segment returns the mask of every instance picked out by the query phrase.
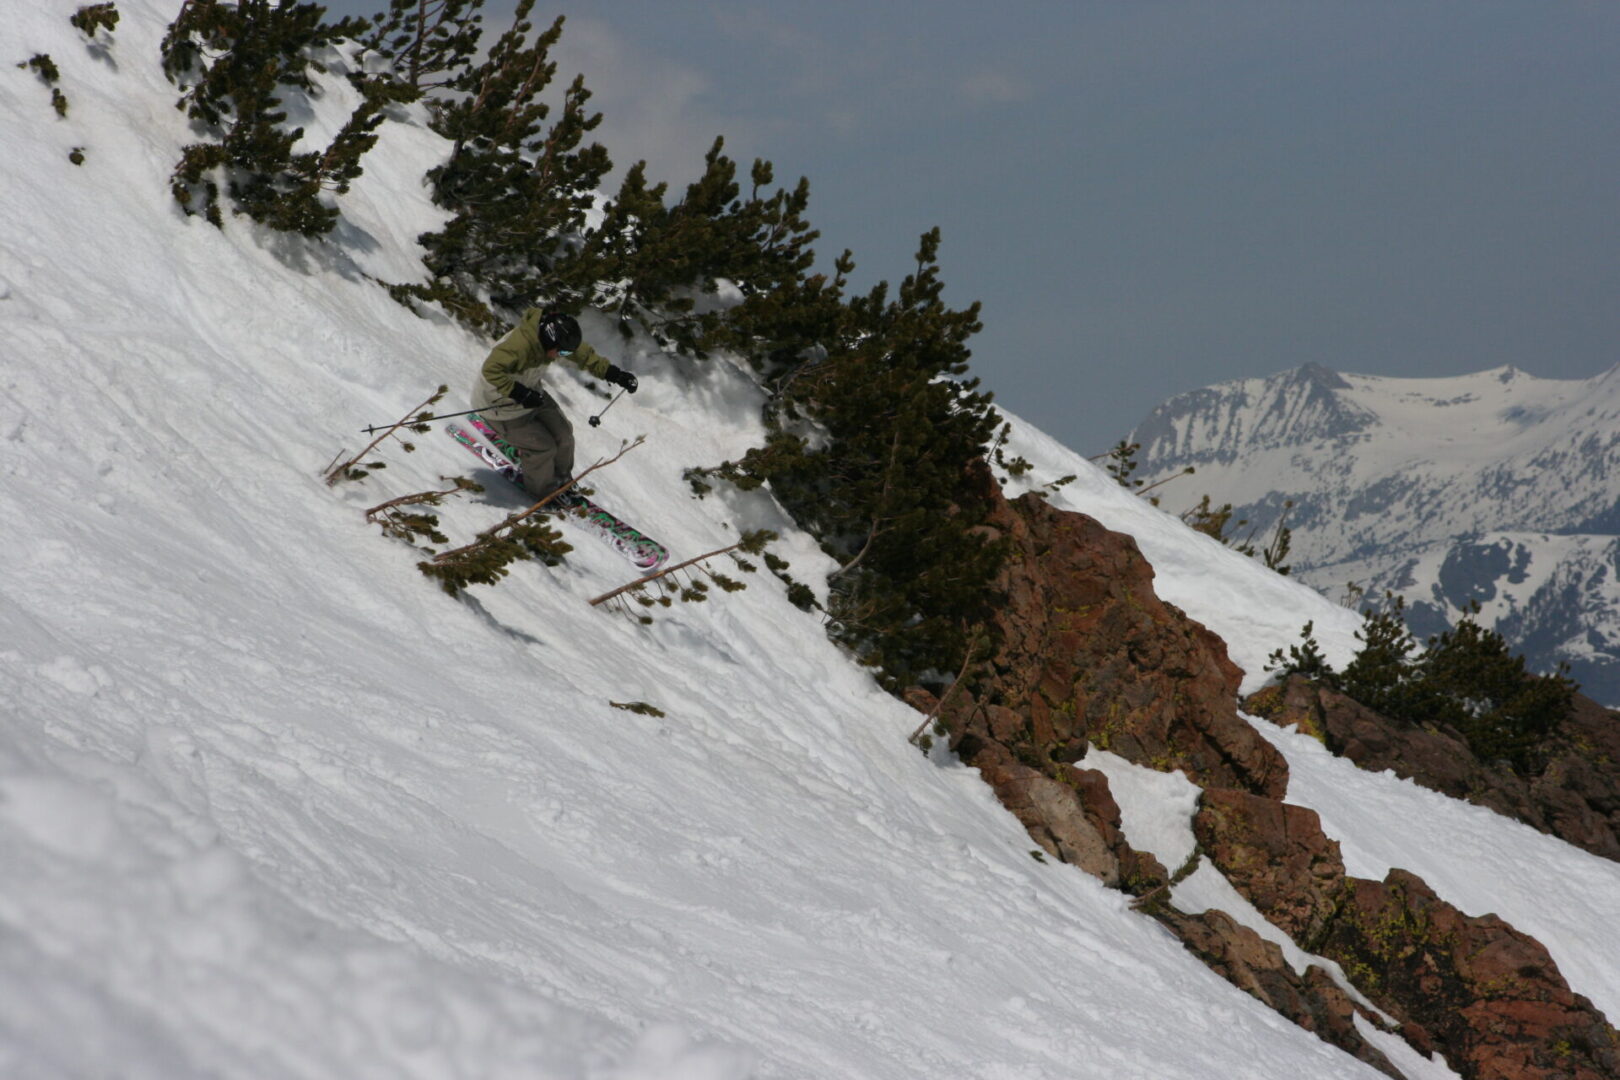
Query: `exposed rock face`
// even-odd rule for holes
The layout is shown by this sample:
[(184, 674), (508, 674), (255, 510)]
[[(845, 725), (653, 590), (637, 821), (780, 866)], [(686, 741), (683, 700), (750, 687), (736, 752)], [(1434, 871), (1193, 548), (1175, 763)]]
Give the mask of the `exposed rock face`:
[(1448, 728), (1419, 728), (1386, 718), (1335, 691), (1295, 675), (1282, 684), (1252, 695), (1245, 704), (1248, 711), (1284, 726), (1295, 725), (1321, 739), (1330, 750), (1371, 771), (1391, 770), (1433, 790), (1489, 808), (1600, 856), (1620, 860), (1620, 719), (1591, 700), (1577, 694), (1575, 713), (1547, 740), (1548, 762), (1539, 774), (1525, 778), (1506, 766), (1480, 761), (1459, 734)]
[(1133, 850), (1125, 840), (1120, 827), (1120, 811), (1109, 790), (1105, 775), (1094, 770), (1074, 770), (1070, 782), (1063, 782), (1027, 766), (1013, 763), (987, 765), (980, 770), (1003, 804), (1020, 820), (1040, 847), (1059, 860), (1077, 865), (1112, 887), (1139, 891), (1168, 882), (1168, 874), (1153, 856)]
[(1338, 844), (1323, 833), (1315, 810), (1231, 789), (1208, 789), (1203, 796), (1193, 826), (1200, 847), (1243, 895), (1289, 936), (1310, 950), (1323, 932), (1334, 912), (1346, 873)]
[[(1287, 786), (1286, 762), (1236, 714), (1235, 696), (1241, 677), (1220, 639), (1153, 594), (1151, 569), (1132, 540), (1082, 515), (1060, 512), (1032, 495), (998, 507), (993, 523), (1017, 548), (1001, 583), (1010, 600), (997, 615), (1003, 644), (976, 696), (957, 690), (940, 710), (960, 758), (976, 767), (1045, 853), (1085, 869), (1109, 885), (1139, 894), (1162, 892), (1170, 877), (1153, 856), (1132, 849), (1122, 835), (1119, 810), (1102, 772), (1072, 767), (1093, 742), (1135, 762), (1161, 769), (1182, 769), (1198, 782), (1280, 797)], [(1219, 974), (1305, 1028), (1394, 1076), (1388, 1061), (1362, 1038), (1352, 1020), (1356, 1006), (1319, 968), (1296, 974), (1276, 946), (1219, 911), (1188, 915), (1156, 904), (1149, 910)], [(924, 691), (914, 691), (908, 698), (921, 712), (932, 712), (940, 703)]]
[(1366, 1042), (1353, 1021), (1357, 1012), (1366, 1015), (1320, 966), (1312, 965), (1300, 976), (1284, 958), (1281, 948), (1217, 909), (1195, 915), (1168, 910), (1155, 913), (1158, 920), (1172, 930), (1192, 952), (1223, 977), (1292, 1021), (1391, 1076), (1403, 1077), (1381, 1052)]
[(1470, 1080), (1550, 1080), (1555, 1077), (1589, 1080), (1620, 1075), (1620, 1049), (1615, 1032), (1588, 1000), (1570, 990), (1543, 945), (1492, 915), (1468, 916), (1439, 898), (1419, 877), (1396, 868), (1381, 882), (1345, 876), (1336, 843), (1322, 834), (1314, 812), (1239, 792), (1206, 791), (1194, 824), (1202, 848), (1239, 891), (1267, 917), (1308, 950), (1337, 961), (1360, 990), (1403, 1024), (1422, 1029), (1408, 1033), (1416, 1044), (1432, 1041), (1456, 1071)]
[[(1424, 1054), (1438, 1050), (1468, 1080), (1620, 1077), (1613, 1032), (1586, 1000), (1570, 992), (1544, 948), (1492, 916), (1471, 918), (1444, 903), (1416, 877), (1397, 870), (1383, 883), (1348, 878), (1336, 843), (1323, 834), (1315, 812), (1285, 803), (1286, 762), (1236, 711), (1239, 676), (1220, 639), (1153, 594), (1152, 571), (1131, 540), (1080, 514), (1057, 511), (1035, 496), (998, 502), (990, 527), (1014, 547), (1001, 583), (1008, 600), (995, 618), (1001, 644), (976, 673), (972, 689), (957, 687), (941, 702), (920, 689), (907, 696), (920, 711), (940, 715), (958, 755), (982, 774), (1044, 852), (1144, 898), (1142, 906), (1226, 979), (1342, 1049), (1395, 1076), (1390, 1063), (1364, 1041), (1353, 1022), (1356, 1006), (1320, 967), (1296, 974), (1277, 949), (1221, 912), (1188, 915), (1171, 907), (1167, 868), (1127, 844), (1105, 775), (1073, 766), (1093, 744), (1160, 771), (1181, 770), (1205, 789), (1193, 829), (1206, 855), (1260, 911), (1309, 950), (1339, 961), (1361, 990), (1401, 1023), (1400, 1034)], [(1469, 779), (1444, 772), (1456, 749), (1439, 743), (1390, 748), (1392, 733), (1344, 709), (1345, 738), (1388, 753), (1412, 752), (1456, 790), (1467, 790)], [(1565, 773), (1564, 784), (1597, 814), (1607, 791), (1592, 775)], [(1289, 706), (1320, 731), (1324, 707), (1292, 686)]]
[(992, 528), (1011, 540), (1015, 551), (1000, 581), (1008, 600), (994, 618), (1002, 641), (976, 696), (961, 692), (951, 695), (943, 712), (956, 752), (978, 767), (1018, 762), (1040, 771), (1077, 760), (1091, 743), (1142, 765), (1166, 771), (1181, 769), (1198, 783), (1281, 796), (1287, 786), (1287, 768), (1280, 754), (1237, 715), (1235, 699), (1241, 676), (1219, 638), (1153, 593), (1153, 571), (1130, 537), (1109, 530), (1085, 515), (1056, 510), (1034, 494), (1001, 503), (991, 520)]
[(1563, 1078), (1595, 1080), (1620, 1076), (1620, 1045), (1613, 1030), (1587, 999), (1570, 990), (1543, 945), (1492, 915), (1469, 917), (1441, 899), (1417, 876), (1395, 868), (1380, 882), (1347, 877), (1340, 911), (1329, 925), (1319, 951), (1337, 960), (1370, 998), (1402, 1020), (1422, 1025), (1461, 1076), (1483, 1080), (1521, 1080)]

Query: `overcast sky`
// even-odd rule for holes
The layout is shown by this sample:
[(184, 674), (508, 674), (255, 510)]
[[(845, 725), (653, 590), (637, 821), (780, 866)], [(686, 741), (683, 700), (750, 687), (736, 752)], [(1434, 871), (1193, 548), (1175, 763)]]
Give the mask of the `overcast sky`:
[[(772, 160), (782, 183), (808, 176), (823, 262), (852, 248), (860, 285), (905, 276), (921, 232), (939, 225), (948, 301), (985, 305), (973, 366), (1002, 403), (1086, 454), (1104, 451), (1166, 396), (1228, 379), (1269, 374), (1312, 361), (1346, 372), (1446, 376), (1510, 363), (1541, 377), (1589, 377), (1620, 363), (1620, 4), (1614, 1), (1200, 0), (838, 2), (834, 0), (601, 0), (535, 13), (543, 26), (556, 11), (569, 16), (557, 56), (560, 85), (581, 71), (605, 120), (597, 135), (621, 167), (646, 158), (651, 176), (678, 187), (694, 178), (716, 133), (744, 168), (757, 156)], [(489, 0), (490, 33), (506, 28), (511, 2)], [(369, 13), (380, 0), (337, 0), (333, 13)]]

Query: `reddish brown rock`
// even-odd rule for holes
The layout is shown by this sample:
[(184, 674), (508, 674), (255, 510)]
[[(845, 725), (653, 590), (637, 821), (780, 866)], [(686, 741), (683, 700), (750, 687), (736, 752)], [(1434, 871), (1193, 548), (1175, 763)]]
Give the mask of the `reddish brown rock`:
[(1134, 851), (1125, 840), (1120, 827), (1120, 813), (1103, 774), (1094, 770), (1075, 770), (1070, 782), (1062, 782), (1027, 766), (1015, 763), (987, 765), (980, 771), (1002, 802), (1019, 820), (1040, 847), (1059, 860), (1079, 866), (1111, 887), (1127, 887), (1137, 892), (1153, 888), (1169, 880), (1162, 866), (1150, 855)]
[[(1315, 812), (1280, 802), (1288, 781), (1285, 761), (1236, 712), (1239, 675), (1218, 638), (1152, 593), (1152, 571), (1131, 540), (1080, 514), (1059, 512), (1032, 495), (1009, 503), (997, 498), (990, 531), (1008, 539), (1012, 552), (1000, 583), (1007, 600), (995, 616), (998, 649), (941, 702), (919, 689), (907, 699), (943, 722), (959, 757), (977, 767), (1044, 852), (1148, 899), (1147, 907), (1222, 975), (1322, 1037), (1387, 1070), (1356, 1032), (1350, 1002), (1318, 968), (1297, 978), (1274, 948), (1217, 911), (1189, 917), (1166, 904), (1165, 869), (1124, 842), (1118, 811), (1102, 773), (1071, 767), (1094, 744), (1150, 768), (1182, 771), (1206, 789), (1194, 825), (1202, 849), (1254, 905), (1308, 949), (1337, 960), (1369, 997), (1401, 1022), (1401, 1035), (1423, 1053), (1441, 1052), (1467, 1080), (1532, 1080), (1618, 1076), (1613, 1032), (1587, 1001), (1570, 992), (1544, 948), (1492, 916), (1470, 919), (1440, 900), (1417, 879), (1396, 870), (1383, 884), (1346, 878), (1337, 845), (1323, 834)], [(1295, 715), (1309, 729), (1372, 762), (1391, 756), (1417, 762), (1441, 789), (1478, 796), (1478, 775), (1455, 765), (1455, 744), (1419, 739), (1292, 684), (1272, 695), (1273, 716)], [(1620, 813), (1620, 801), (1593, 762), (1608, 751), (1600, 749), (1556, 775), (1557, 795), (1537, 795), (1545, 819), (1600, 837), (1603, 814)], [(1612, 733), (1592, 724), (1585, 735), (1594, 745)]]
[(1201, 849), (1224, 875), (1269, 920), (1307, 948), (1312, 947), (1332, 917), (1344, 884), (1345, 871), (1338, 844), (1323, 833), (1318, 815), (1310, 809), (1230, 789), (1210, 789), (1203, 793), (1193, 827)]
[[(1155, 916), (1182, 940), (1185, 946), (1220, 975), (1298, 1025), (1391, 1076), (1402, 1077), (1383, 1054), (1365, 1040), (1353, 1021), (1359, 1008), (1320, 966), (1309, 966), (1303, 976), (1294, 971), (1278, 946), (1216, 909), (1195, 916), (1164, 909)], [(1366, 1016), (1371, 1023), (1382, 1026), (1375, 1017)]]
[(1085, 515), (1057, 510), (1033, 494), (1009, 503), (999, 498), (989, 526), (1013, 546), (999, 585), (1007, 600), (993, 617), (1001, 645), (985, 669), (976, 673), (976, 692), (951, 694), (942, 712), (958, 754), (974, 765), (1015, 760), (1041, 771), (1079, 758), (1089, 743), (1161, 771), (1180, 769), (1201, 784), (1281, 795), (1287, 786), (1286, 764), (1279, 753), (1236, 714), (1236, 693), (1242, 677), (1219, 638), (1153, 593), (1153, 571), (1130, 537), (1111, 531)]
[(1397, 868), (1382, 883), (1348, 877), (1338, 913), (1320, 942), (1320, 953), (1338, 961), (1359, 988), (1390, 1014), (1423, 1027), (1454, 1069), (1469, 1080), (1598, 1080), (1620, 1076), (1620, 1039), (1590, 1001), (1570, 990), (1544, 946), (1493, 915), (1467, 916), (1438, 897), (1420, 878)]
[(1406, 1026), (1402, 1031), (1419, 1049), (1438, 1049), (1459, 1073), (1470, 1080), (1539, 1080), (1564, 1077), (1588, 1080), (1620, 1074), (1615, 1032), (1588, 1000), (1570, 991), (1544, 946), (1491, 914), (1471, 918), (1438, 897), (1420, 878), (1397, 868), (1382, 883), (1346, 876), (1337, 844), (1322, 832), (1316, 813), (1242, 791), (1206, 790), (1193, 824), (1201, 849), (1244, 897), (1305, 949), (1338, 962), (1357, 988)]

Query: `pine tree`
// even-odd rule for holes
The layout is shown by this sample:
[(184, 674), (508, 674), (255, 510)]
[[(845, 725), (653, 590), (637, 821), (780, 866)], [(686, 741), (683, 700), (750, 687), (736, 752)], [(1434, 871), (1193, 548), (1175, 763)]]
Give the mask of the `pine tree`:
[(1108, 463), (1104, 470), (1119, 484), (1129, 489), (1139, 488), (1146, 482), (1141, 479), (1131, 479), (1131, 475), (1138, 467), (1135, 456), (1141, 445), (1122, 439), (1107, 452)]
[(387, 81), (364, 86), (361, 103), (326, 150), (293, 151), (303, 136), (302, 128), (285, 128), (284, 96), (291, 91), (313, 96), (317, 91), (310, 74), (323, 70), (314, 55), (362, 30), (365, 22), (353, 19), (327, 24), (320, 5), (289, 0), (244, 0), (230, 5), (217, 0), (185, 0), (161, 43), (165, 74), (184, 90), (177, 103), (212, 140), (186, 146), (171, 178), (172, 193), (188, 214), (200, 214), (221, 227), (220, 182), (237, 211), (274, 229), (315, 236), (332, 230), (340, 212), (321, 197), (326, 190), (341, 194), (360, 173), (360, 158), (374, 145), (384, 106), (395, 97)]
[(499, 330), (525, 307), (553, 301), (556, 293), (555, 267), (577, 241), (598, 184), (612, 164), (601, 144), (581, 145), (602, 118), (586, 109), (590, 96), (581, 75), (567, 88), (555, 120), (547, 124), (552, 109), (538, 98), (555, 76), (556, 66), (547, 56), (562, 34), (562, 16), (531, 42), (533, 0), (520, 0), (511, 27), (499, 38), (482, 64), (456, 67), (469, 41), (477, 40), (472, 22), (465, 23), (430, 54), (425, 69), (453, 74), (442, 82), (443, 93), (430, 99), (434, 130), (452, 142), (448, 161), (428, 173), (436, 204), (455, 215), (441, 230), (420, 236), (432, 284), (408, 290), (419, 296), (447, 298), (457, 315), (490, 333)]
[[(719, 344), (750, 352), (749, 330), (778, 291), (795, 287), (814, 260), (810, 245), (817, 236), (804, 218), (809, 198), (809, 182), (802, 177), (795, 188), (765, 192), (774, 182), (773, 165), (756, 159), (750, 172), (751, 190), (743, 199), (735, 162), (723, 153), (724, 139), (717, 137), (705, 157), (705, 170), (673, 207), (665, 207), (666, 184), (648, 186), (643, 162), (629, 170), (615, 199), (606, 207), (604, 223), (588, 237), (567, 271), (571, 297), (615, 314), (625, 334), (637, 323), (663, 343), (701, 355)], [(741, 308), (696, 315), (697, 296), (715, 294), (724, 280), (743, 297)]]
[(453, 87), (467, 70), (476, 54), (481, 32), (483, 0), (390, 0), (390, 10), (373, 15), (371, 29), (357, 38), (364, 50), (374, 51), (391, 62), (391, 74), (406, 90), (401, 100), (417, 100), (423, 95)]
[(1405, 603), (1402, 597), (1387, 592), (1385, 605), (1379, 609), (1369, 605), (1362, 610), (1363, 626), (1355, 635), (1362, 644), (1342, 675), (1331, 681), (1346, 694), (1370, 708), (1387, 716), (1405, 718), (1418, 710), (1419, 701), (1412, 684), (1414, 653), (1418, 651), (1418, 643), (1407, 628), (1404, 618)]
[[(1205, 493), (1198, 504), (1182, 513), (1179, 518), (1194, 531), (1207, 535), (1227, 546), (1233, 546), (1233, 539), (1227, 535), (1228, 527), (1240, 527), (1247, 524), (1247, 519), (1239, 519), (1233, 522), (1234, 508), (1230, 502), (1214, 508), (1210, 495)], [(1252, 547), (1246, 551), (1239, 546), (1238, 550), (1246, 554), (1252, 554)]]
[(1320, 645), (1314, 637), (1314, 623), (1309, 621), (1302, 626), (1300, 643), (1289, 645), (1286, 653), (1279, 647), (1269, 655), (1265, 670), (1278, 672), (1282, 678), (1297, 674), (1335, 688), (1339, 686), (1339, 678), (1321, 651)]
[(1291, 646), (1286, 659), (1280, 649), (1272, 654), (1268, 670), (1280, 667), (1283, 674), (1299, 673), (1334, 688), (1388, 718), (1415, 725), (1448, 727), (1458, 732), (1480, 758), (1505, 761), (1520, 772), (1533, 772), (1541, 743), (1570, 712), (1576, 685), (1567, 678), (1567, 666), (1545, 677), (1527, 671), (1522, 656), (1514, 656), (1503, 636), (1477, 624), (1478, 603), (1473, 604), (1452, 629), (1430, 637), (1421, 653), (1404, 621), (1404, 598), (1386, 592), (1385, 606), (1363, 608), (1363, 626), (1356, 636), (1363, 644), (1341, 674), (1324, 661), (1307, 622), (1303, 634), (1304, 646)]
[[(975, 482), (972, 465), (983, 458), (998, 423), (989, 398), (967, 374), (968, 340), (980, 328), (977, 304), (958, 312), (944, 305), (938, 263), (939, 230), (923, 235), (915, 269), (891, 298), (887, 282), (829, 312), (838, 285), (810, 278), (799, 286), (810, 310), (830, 319), (821, 328), (825, 354), (784, 371), (771, 410), (772, 433), (766, 444), (718, 471), (748, 483), (770, 482), (776, 495), (840, 565), (830, 579), (829, 615), (832, 635), (878, 671), (892, 690), (960, 667), (970, 640), (986, 620), (1005, 549), (974, 530), (988, 514), (987, 477)], [(805, 421), (813, 425), (814, 439), (801, 432)]]
[(1539, 676), (1527, 671), (1523, 657), (1513, 655), (1502, 635), (1479, 625), (1477, 601), (1452, 628), (1428, 639), (1428, 647), (1417, 666), (1417, 678), (1432, 694), (1448, 703), (1445, 719), (1461, 731), (1475, 752), (1485, 759), (1504, 759), (1521, 772), (1532, 771), (1541, 741), (1570, 713), (1575, 686), (1567, 677), (1567, 664), (1551, 675)]

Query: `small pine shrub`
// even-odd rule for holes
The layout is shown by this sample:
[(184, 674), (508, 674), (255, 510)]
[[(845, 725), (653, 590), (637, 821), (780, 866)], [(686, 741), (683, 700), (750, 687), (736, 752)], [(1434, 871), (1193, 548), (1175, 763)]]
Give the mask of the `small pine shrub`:
[(69, 23), (94, 41), (98, 30), (105, 29), (109, 35), (115, 30), (120, 17), (114, 3), (106, 2), (81, 7), (70, 18)]
[(165, 74), (183, 90), (177, 103), (208, 138), (185, 147), (171, 177), (171, 192), (186, 214), (200, 214), (217, 227), (224, 225), (220, 207), (221, 185), (236, 211), (270, 228), (314, 237), (331, 231), (340, 211), (322, 198), (325, 192), (343, 193), (361, 172), (360, 158), (375, 144), (385, 105), (403, 96), (392, 79), (361, 80), (362, 101), (326, 149), (294, 152), (304, 130), (285, 126), (284, 98), (288, 93), (316, 94), (312, 74), (324, 70), (314, 58), (319, 52), (352, 37), (367, 25), (362, 19), (326, 24), (324, 7), (294, 0), (185, 0), (160, 46)]
[(1363, 609), (1363, 626), (1356, 634), (1360, 648), (1341, 676), (1335, 677), (1335, 685), (1350, 697), (1386, 716), (1404, 718), (1419, 713), (1419, 690), (1412, 677), (1419, 644), (1408, 630), (1404, 619), (1405, 599), (1386, 592), (1385, 605), (1379, 609), (1369, 606)]
[[(754, 573), (757, 568), (737, 552), (771, 559), (765, 546), (778, 537), (768, 529), (743, 533), (736, 543), (695, 557), (608, 592), (592, 600), (590, 605), (597, 606), (610, 603), (644, 625), (653, 621), (649, 614), (635, 612), (629, 605), (632, 601), (643, 609), (670, 608), (677, 599), (683, 603), (704, 603), (710, 598), (710, 580), (727, 594), (744, 590), (746, 584), (714, 569), (708, 560), (728, 555), (743, 573)], [(656, 585), (661, 595), (651, 595), (650, 590)], [(696, 571), (701, 571), (709, 580), (696, 577)]]
[(1283, 678), (1296, 674), (1337, 687), (1338, 677), (1322, 653), (1319, 644), (1314, 637), (1314, 622), (1305, 622), (1301, 632), (1301, 643), (1289, 645), (1286, 653), (1280, 648), (1270, 654), (1265, 670), (1276, 671)]
[(56, 84), (60, 79), (60, 70), (50, 56), (42, 53), (32, 57), (27, 61), (17, 64), (19, 68), (30, 69), (34, 71), (45, 85), (50, 88), (52, 107), (59, 117), (65, 118), (69, 107), (67, 98)]
[(1522, 656), (1512, 655), (1503, 636), (1477, 624), (1477, 605), (1450, 630), (1431, 637), (1419, 664), (1420, 680), (1435, 698), (1445, 702), (1447, 717), (1480, 756), (1489, 760), (1505, 760), (1522, 773), (1533, 769), (1541, 742), (1570, 713), (1575, 685), (1568, 677), (1568, 665), (1561, 665), (1553, 675), (1539, 676), (1527, 671)]
[(355, 481), (365, 478), (372, 470), (385, 468), (387, 464), (379, 460), (362, 463), (362, 459), (372, 452), (383, 440), (396, 439), (407, 454), (415, 450), (414, 444), (399, 436), (401, 430), (423, 435), (431, 430), (428, 422), (435, 418), (432, 414), (432, 408), (448, 391), (448, 386), (442, 383), (433, 394), (408, 415), (393, 423), (382, 427), (365, 429), (367, 433), (375, 433), (375, 438), (362, 451), (343, 461), (341, 450), (332, 463), (324, 472), (326, 484), (331, 486), (343, 481)]
[(1068, 474), (1052, 481), (1046, 482), (1043, 486), (1046, 491), (1051, 492), (1055, 492), (1078, 479), (1078, 474)]
[[(1005, 470), (1006, 475), (997, 479), (1004, 485), (1012, 479), (1022, 477), (1033, 470), (1033, 465), (1021, 455), (1008, 458), (1003, 449), (1005, 442), (1011, 433), (1012, 427), (1010, 423), (1004, 423), (990, 449), (989, 458), (993, 464)], [(1057, 481), (1054, 490), (1068, 481)]]
[(1301, 644), (1272, 652), (1267, 668), (1287, 675), (1297, 673), (1324, 683), (1386, 717), (1413, 725), (1450, 727), (1460, 734), (1475, 754), (1488, 761), (1503, 761), (1522, 774), (1535, 771), (1542, 742), (1570, 712), (1576, 687), (1563, 664), (1550, 676), (1528, 672), (1522, 657), (1513, 655), (1503, 635), (1478, 625), (1476, 602), (1452, 629), (1430, 637), (1422, 652), (1404, 622), (1404, 599), (1388, 593), (1383, 609), (1363, 608), (1363, 627), (1356, 635), (1362, 645), (1343, 672), (1335, 672), (1322, 655), (1310, 622), (1304, 625)]
[(1291, 531), (1286, 524), (1287, 513), (1294, 505), (1291, 499), (1284, 502), (1270, 541), (1264, 548), (1256, 548), (1254, 531), (1241, 540), (1228, 533), (1229, 529), (1240, 528), (1248, 523), (1247, 519), (1232, 520), (1234, 510), (1230, 502), (1214, 508), (1210, 495), (1204, 494), (1198, 504), (1180, 514), (1180, 519), (1195, 531), (1210, 536), (1241, 554), (1259, 558), (1267, 567), (1284, 576), (1289, 575), (1290, 567), (1284, 562), (1291, 548)]
[[(1247, 524), (1247, 519), (1232, 520), (1234, 512), (1231, 502), (1217, 507), (1212, 506), (1211, 496), (1205, 493), (1198, 504), (1180, 514), (1180, 519), (1194, 531), (1209, 536), (1227, 546), (1234, 546), (1234, 540), (1226, 534), (1229, 527), (1240, 527)], [(1245, 554), (1253, 554), (1253, 549), (1239, 546), (1235, 549)]]
[(1131, 479), (1138, 466), (1136, 455), (1141, 445), (1122, 439), (1107, 452), (1105, 470), (1120, 486), (1133, 490), (1142, 486), (1145, 482), (1140, 479)]
[(515, 562), (534, 560), (548, 566), (559, 566), (572, 547), (548, 521), (528, 519), (510, 521), (484, 534), (472, 544), (418, 563), (419, 570), (426, 576), (438, 582), (444, 591), (455, 597), (472, 585), (496, 585), (507, 575)]
[(413, 545), (421, 538), (440, 545), (449, 543), (448, 537), (438, 531), (439, 519), (436, 515), (422, 511), (404, 509), (415, 506), (439, 507), (445, 498), (460, 494), (483, 492), (483, 486), (465, 477), (451, 478), (453, 486), (447, 490), (422, 492), (397, 498), (372, 508), (366, 512), (367, 520), (380, 525), (384, 534)]

